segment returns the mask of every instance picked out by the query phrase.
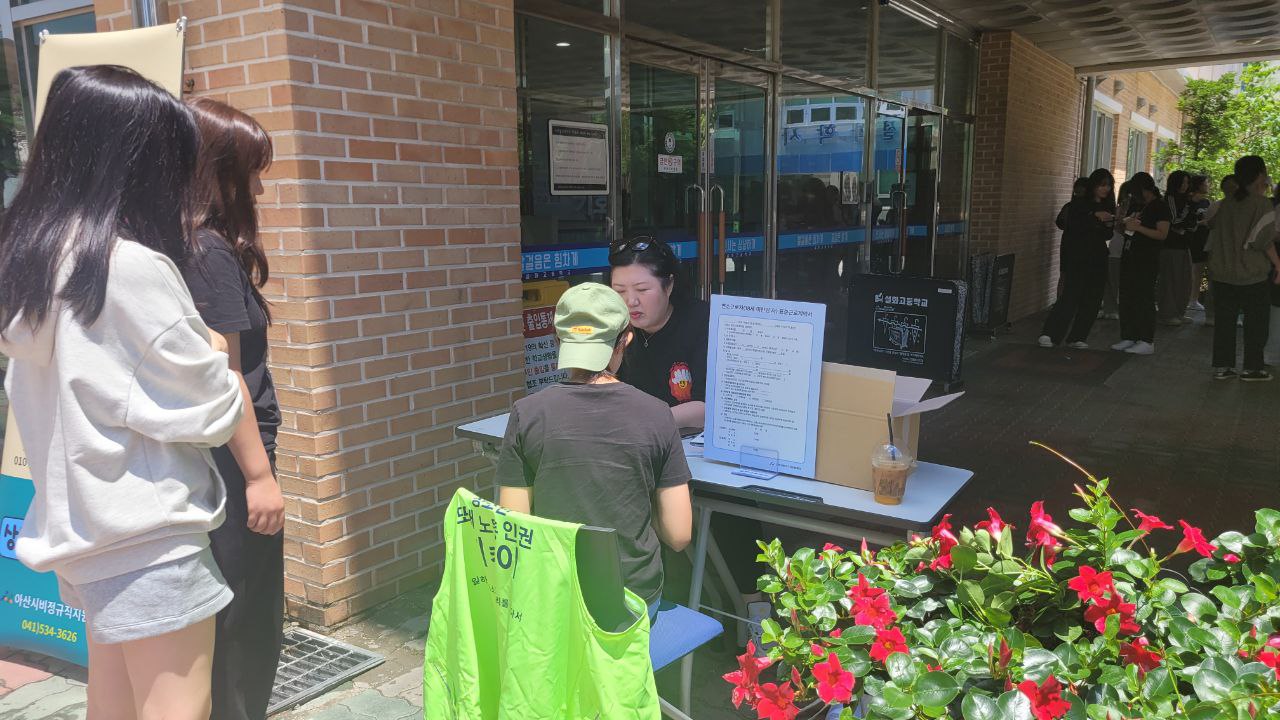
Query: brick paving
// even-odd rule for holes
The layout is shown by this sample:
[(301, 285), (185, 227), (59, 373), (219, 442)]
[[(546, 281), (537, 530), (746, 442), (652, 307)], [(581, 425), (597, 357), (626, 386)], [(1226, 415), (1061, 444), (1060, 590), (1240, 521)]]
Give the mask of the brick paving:
[[(922, 454), (926, 460), (974, 469), (976, 478), (950, 509), (963, 522), (979, 519), (990, 504), (1016, 524), (1024, 524), (1027, 505), (1043, 498), (1049, 511), (1065, 519), (1076, 472), (1028, 442), (1038, 440), (1052, 445), (1100, 475), (1113, 477), (1113, 490), (1121, 502), (1170, 519), (1185, 517), (1213, 533), (1250, 524), (1254, 507), (1280, 504), (1280, 383), (1249, 384), (1211, 380), (1208, 358), (1212, 330), (1199, 323), (1159, 330), (1156, 356), (1127, 358), (1104, 382), (1086, 383), (1053, 368), (1080, 360), (1079, 351), (1045, 350), (1044, 372), (1004, 372), (993, 361), (997, 348), (1014, 343), (1033, 345), (1040, 319), (1021, 321), (1014, 332), (992, 341), (970, 341), (966, 354), (966, 397), (925, 419)], [(285, 720), (406, 720), (421, 716), (421, 666), (431, 591), (421, 589), (400, 597), (333, 633), (338, 639), (384, 654), (388, 662), (306, 705), (276, 716)], [(0, 649), (0, 718), (7, 720), (79, 720), (84, 717), (84, 671), (46, 658)], [(694, 718), (714, 720), (751, 717), (732, 710), (720, 675), (733, 667), (733, 649), (726, 640), (696, 654)], [(1100, 348), (1116, 340), (1116, 323), (1099, 323), (1091, 340)], [(679, 681), (673, 668), (659, 674), (659, 687), (665, 697), (675, 697)]]

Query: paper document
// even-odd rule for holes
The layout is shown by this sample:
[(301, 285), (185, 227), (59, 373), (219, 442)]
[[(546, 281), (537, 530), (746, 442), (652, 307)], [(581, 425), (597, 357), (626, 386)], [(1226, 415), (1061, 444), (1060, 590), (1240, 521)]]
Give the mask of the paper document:
[(708, 427), (706, 435), (707, 457), (752, 467), (775, 463), (778, 471), (812, 478), (816, 459), (816, 429), (825, 311), (824, 305), (713, 295), (708, 360)]

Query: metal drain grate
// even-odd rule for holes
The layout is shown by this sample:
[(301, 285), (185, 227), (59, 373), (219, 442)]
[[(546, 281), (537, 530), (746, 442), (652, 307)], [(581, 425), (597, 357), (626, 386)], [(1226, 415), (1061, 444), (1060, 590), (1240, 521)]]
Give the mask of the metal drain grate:
[(382, 656), (300, 628), (289, 628), (284, 635), (282, 651), (272, 691), (268, 714), (273, 714), (310, 701), (338, 685), (385, 662)]

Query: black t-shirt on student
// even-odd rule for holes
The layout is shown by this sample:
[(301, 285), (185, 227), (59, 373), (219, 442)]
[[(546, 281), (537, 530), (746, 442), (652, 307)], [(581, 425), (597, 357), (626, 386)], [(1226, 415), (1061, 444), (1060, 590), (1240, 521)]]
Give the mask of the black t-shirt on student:
[(672, 406), (692, 401), (705, 401), (707, 364), (708, 332), (710, 308), (706, 302), (695, 300), (675, 308), (668, 322), (659, 330), (651, 335), (637, 329), (629, 346), (618, 374), (619, 379)]
[[(1163, 198), (1158, 198), (1146, 204), (1139, 217), (1140, 222), (1143, 227), (1154, 230), (1159, 222), (1172, 222), (1173, 217), (1169, 207)], [(1138, 254), (1146, 255), (1157, 254), (1163, 245), (1162, 242), (1136, 232), (1132, 237), (1126, 237), (1125, 253)]]
[(268, 366), (267, 317), (255, 299), (249, 278), (232, 252), (229, 244), (215, 233), (203, 230), (197, 236), (197, 249), (183, 275), (200, 315), (207, 326), (219, 333), (239, 333), (241, 369), (250, 395), (263, 444), (269, 454), (275, 450), (280, 413), (273, 382)]
[(1190, 239), (1189, 234), (1194, 228), (1195, 219), (1192, 213), (1192, 206), (1189, 200), (1166, 196), (1166, 204), (1169, 208), (1171, 225), (1169, 233), (1163, 245), (1164, 249), (1177, 250), (1187, 250), (1190, 246)]
[(533, 512), (540, 517), (616, 529), (625, 585), (650, 604), (660, 598), (663, 581), (661, 546), (654, 527), (654, 494), (657, 489), (689, 483), (690, 474), (679, 432), (668, 407), (623, 382), (587, 385), (562, 383), (552, 385), (514, 403), (495, 472), (498, 486), (532, 488)]

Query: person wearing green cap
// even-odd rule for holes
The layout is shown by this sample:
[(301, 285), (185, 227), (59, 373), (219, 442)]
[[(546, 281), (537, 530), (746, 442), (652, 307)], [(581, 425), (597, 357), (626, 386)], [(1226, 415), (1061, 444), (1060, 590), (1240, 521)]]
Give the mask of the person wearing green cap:
[(616, 529), (625, 585), (646, 601), (652, 616), (662, 595), (663, 575), (660, 542), (679, 552), (688, 545), (692, 532), (692, 513), (688, 484), (691, 478), (676, 422), (667, 404), (615, 378), (631, 336), (627, 306), (609, 286), (586, 282), (569, 289), (556, 304), (555, 324), (559, 345), (559, 367), (568, 371), (568, 379), (515, 402), (497, 464), (496, 478), (501, 506), (546, 518)]

